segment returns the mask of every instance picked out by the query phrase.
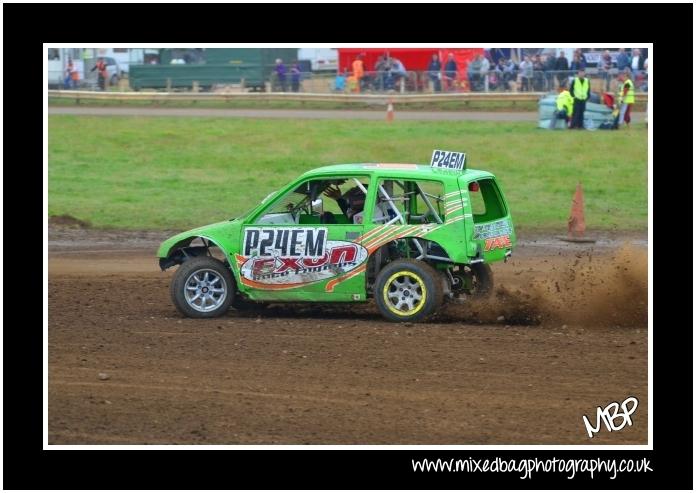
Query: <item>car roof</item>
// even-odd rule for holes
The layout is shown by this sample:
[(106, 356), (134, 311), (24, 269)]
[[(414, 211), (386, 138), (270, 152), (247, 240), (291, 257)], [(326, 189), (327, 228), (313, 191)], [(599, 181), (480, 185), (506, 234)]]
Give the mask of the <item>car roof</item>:
[(302, 178), (318, 175), (357, 174), (391, 177), (423, 179), (438, 179), (444, 181), (453, 180), (455, 181), (462, 177), (468, 180), (488, 178), (494, 178), (492, 174), (486, 171), (472, 169), (460, 170), (454, 170), (435, 168), (427, 165), (423, 165), (408, 163), (357, 163), (355, 164), (343, 164), (326, 166), (313, 169), (303, 174)]

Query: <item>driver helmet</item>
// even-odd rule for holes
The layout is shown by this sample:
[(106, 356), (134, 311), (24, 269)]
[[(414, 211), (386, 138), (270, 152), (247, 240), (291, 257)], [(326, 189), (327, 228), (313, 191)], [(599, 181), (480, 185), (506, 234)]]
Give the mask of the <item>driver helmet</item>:
[[(352, 211), (357, 212), (364, 210), (365, 194), (360, 188), (356, 186), (351, 189), (344, 194), (343, 197), (348, 203), (349, 206)], [(367, 188), (366, 184), (364, 188)]]

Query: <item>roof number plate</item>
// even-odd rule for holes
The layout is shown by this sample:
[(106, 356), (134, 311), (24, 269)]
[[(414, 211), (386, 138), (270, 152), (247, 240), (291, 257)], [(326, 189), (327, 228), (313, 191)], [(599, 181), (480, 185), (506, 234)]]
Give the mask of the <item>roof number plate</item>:
[(464, 170), (466, 162), (466, 153), (440, 150), (434, 150), (432, 156), (431, 163), (431, 167), (436, 168), (456, 170)]

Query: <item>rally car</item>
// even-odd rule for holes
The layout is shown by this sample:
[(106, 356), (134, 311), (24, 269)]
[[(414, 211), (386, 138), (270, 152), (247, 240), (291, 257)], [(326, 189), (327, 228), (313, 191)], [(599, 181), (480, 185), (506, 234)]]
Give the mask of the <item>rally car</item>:
[(435, 150), (430, 165), (371, 163), (336, 165), (311, 170), (280, 190), (270, 195), (244, 216), (184, 232), (163, 242), (157, 253), (161, 270), (179, 265), (171, 284), (171, 297), (176, 308), (187, 317), (221, 317), (231, 306), (241, 309), (269, 302), (365, 302), (373, 298), (383, 317), (396, 322), (419, 321), (436, 312), (444, 301), (489, 294), (494, 284), (489, 264), (509, 258), (516, 241), (511, 215), (501, 187), (491, 173), (467, 168), (465, 153)]

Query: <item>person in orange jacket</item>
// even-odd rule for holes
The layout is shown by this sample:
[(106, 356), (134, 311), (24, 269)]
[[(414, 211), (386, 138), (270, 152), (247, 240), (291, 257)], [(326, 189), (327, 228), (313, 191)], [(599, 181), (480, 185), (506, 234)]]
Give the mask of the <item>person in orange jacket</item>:
[(360, 92), (363, 76), (364, 78), (364, 63), (363, 61), (364, 55), (360, 54), (352, 64), (353, 74), (357, 82), (356, 92)]
[(74, 65), (72, 58), (68, 58), (67, 68), (66, 69), (64, 83), (64, 88), (67, 89), (75, 88), (77, 85), (75, 76), (77, 75), (77, 71), (75, 70)]
[(95, 65), (90, 71), (98, 70), (98, 85), (101, 90), (105, 90), (106, 81), (108, 76), (107, 66), (102, 57), (100, 57)]
[(80, 76), (78, 70), (73, 66), (70, 74), (71, 76), (73, 89), (77, 89), (78, 88), (79, 78)]

